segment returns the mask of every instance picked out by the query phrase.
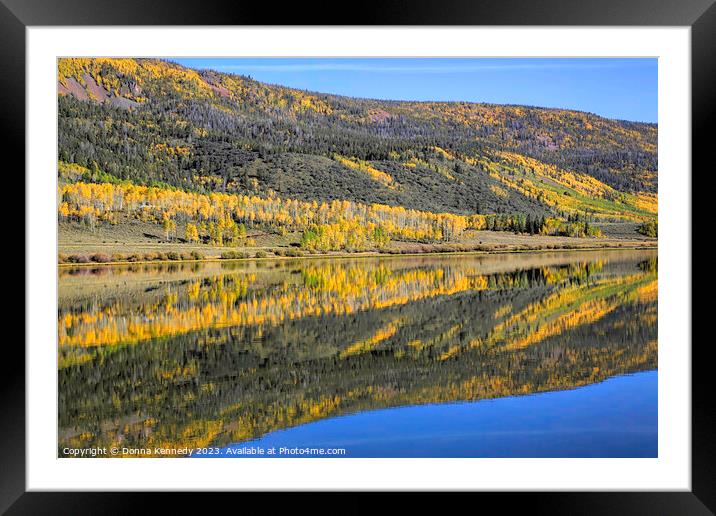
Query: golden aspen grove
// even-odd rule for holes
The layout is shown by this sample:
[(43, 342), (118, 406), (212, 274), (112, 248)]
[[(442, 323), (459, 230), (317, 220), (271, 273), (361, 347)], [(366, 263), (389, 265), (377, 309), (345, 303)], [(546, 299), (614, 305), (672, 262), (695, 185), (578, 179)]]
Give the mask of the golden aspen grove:
[(260, 226), (278, 230), (285, 229), (304, 231), (304, 248), (326, 250), (377, 248), (385, 245), (389, 239), (420, 241), (450, 241), (456, 239), (466, 228), (481, 229), (486, 223), (483, 215), (463, 216), (447, 213), (438, 214), (376, 204), (367, 205), (350, 201), (310, 202), (272, 197), (245, 196), (219, 193), (200, 194), (171, 189), (123, 184), (77, 182), (65, 184), (59, 188), (59, 216), (65, 220), (73, 220), (94, 227), (99, 223), (115, 224), (126, 218), (161, 223), (168, 235), (176, 230), (176, 221), (182, 224), (189, 240), (196, 241), (202, 238), (217, 245), (237, 243), (248, 227)]

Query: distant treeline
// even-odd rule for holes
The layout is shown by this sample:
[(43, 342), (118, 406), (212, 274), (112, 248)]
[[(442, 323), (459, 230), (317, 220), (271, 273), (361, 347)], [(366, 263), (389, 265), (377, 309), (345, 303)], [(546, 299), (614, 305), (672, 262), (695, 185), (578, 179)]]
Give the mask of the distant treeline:
[(302, 246), (313, 251), (381, 249), (391, 240), (425, 242), (449, 242), (458, 240), (466, 229), (486, 229), (522, 233), (579, 236), (599, 236), (599, 231), (575, 215), (566, 220), (518, 214), (471, 215), (465, 216), (446, 213), (434, 213), (376, 204), (368, 205), (345, 200), (328, 203), (309, 202), (275, 197), (242, 196), (218, 193), (202, 194), (155, 187), (139, 186), (128, 183), (94, 183), (74, 182), (59, 187), (59, 215), (61, 219), (78, 221), (93, 227), (100, 223), (115, 224), (129, 218), (162, 224), (167, 240), (177, 238), (181, 229), (185, 240), (220, 245), (247, 245), (247, 227), (260, 227), (274, 232), (303, 231)]

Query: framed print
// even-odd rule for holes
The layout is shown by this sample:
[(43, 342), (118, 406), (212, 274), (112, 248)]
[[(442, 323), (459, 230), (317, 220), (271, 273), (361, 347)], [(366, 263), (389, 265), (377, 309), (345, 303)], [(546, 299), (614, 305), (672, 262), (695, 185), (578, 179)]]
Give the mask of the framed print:
[(349, 25), (299, 12), (258, 6), (157, 2), (150, 5), (2, 0), (4, 121), (9, 149), (24, 157), (26, 204), (26, 346), (4, 379), (2, 509), (11, 514), (126, 512), (144, 503), (135, 492), (233, 491), (529, 491), (521, 501), (562, 513), (710, 513), (714, 509), (712, 425), (702, 348), (692, 346), (692, 169), (705, 166), (707, 125), (713, 112), (715, 8), (707, 1), (644, 6), (636, 2), (593, 5), (501, 3), (385, 3), (378, 9), (361, 9)]

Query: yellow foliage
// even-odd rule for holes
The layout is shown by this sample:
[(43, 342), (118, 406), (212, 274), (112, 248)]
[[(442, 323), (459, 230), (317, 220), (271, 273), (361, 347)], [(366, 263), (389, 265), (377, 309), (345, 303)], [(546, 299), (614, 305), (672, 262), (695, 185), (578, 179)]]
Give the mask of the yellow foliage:
[(505, 199), (509, 198), (509, 193), (504, 189), (496, 185), (490, 185), (490, 190), (497, 196), (501, 198)]
[(393, 186), (393, 178), (388, 174), (373, 167), (367, 162), (353, 158), (353, 159), (338, 155), (334, 155), (334, 159), (343, 165), (349, 168), (363, 172), (367, 174), (376, 181), (386, 186), (391, 187)]
[(392, 321), (392, 322), (381, 328), (376, 331), (375, 334), (368, 339), (357, 342), (347, 347), (344, 351), (340, 353), (339, 357), (342, 358), (353, 355), (363, 353), (369, 351), (382, 342), (395, 335), (400, 325), (400, 321)]
[(362, 247), (369, 239), (372, 247), (380, 247), (390, 239), (422, 241), (449, 241), (458, 237), (471, 222), (479, 226), (485, 220), (447, 213), (434, 213), (378, 204), (367, 205), (351, 201), (335, 201), (320, 204), (301, 200), (217, 193), (203, 194), (129, 184), (91, 183), (78, 182), (61, 185), (58, 191), (60, 202), (58, 214), (64, 218), (86, 219), (91, 222), (115, 220), (119, 216), (160, 223), (181, 216), (198, 226), (200, 238), (205, 234), (213, 242), (219, 244), (235, 241), (239, 223), (269, 225), (290, 230), (306, 231), (320, 228), (325, 239), (314, 248), (326, 249)]
[[(103, 306), (93, 305), (80, 312), (70, 311), (60, 313), (58, 317), (58, 337), (60, 346), (85, 348), (130, 343), (209, 328), (232, 326), (256, 326), (327, 314), (341, 315), (366, 310), (380, 310), (438, 296), (445, 296), (467, 291), (480, 291), (489, 288), (488, 279), (470, 268), (446, 274), (444, 269), (411, 269), (395, 273), (384, 267), (371, 270), (358, 266), (341, 266), (337, 264), (307, 266), (303, 272), (303, 284), (296, 286), (285, 285), (281, 288), (267, 291), (259, 298), (246, 299), (246, 294), (257, 277), (253, 274), (234, 277), (219, 278), (213, 281), (194, 281), (153, 301), (147, 301), (140, 306), (128, 307), (119, 299)], [(460, 328), (452, 328), (442, 339), (450, 337)], [(386, 328), (397, 330), (399, 322)]]

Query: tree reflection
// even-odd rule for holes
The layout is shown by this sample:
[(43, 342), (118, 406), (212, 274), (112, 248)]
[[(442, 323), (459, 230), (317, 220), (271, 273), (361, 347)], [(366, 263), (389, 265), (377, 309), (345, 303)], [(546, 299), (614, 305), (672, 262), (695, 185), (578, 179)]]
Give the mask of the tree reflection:
[[(63, 298), (63, 279), (58, 316), (59, 348), (59, 450), (66, 446), (196, 447), (244, 441), (274, 430), (340, 414), (400, 405), (484, 399), (587, 385), (620, 374), (657, 367), (657, 271), (655, 253), (635, 252), (615, 259), (583, 260), (565, 255), (561, 263), (488, 272), (484, 262), (466, 257), (423, 261), (407, 260), (299, 261), (281, 266), (243, 267), (204, 274), (200, 271), (164, 271), (159, 279), (146, 279), (157, 270), (112, 269)], [(133, 286), (102, 295), (108, 276)]]

